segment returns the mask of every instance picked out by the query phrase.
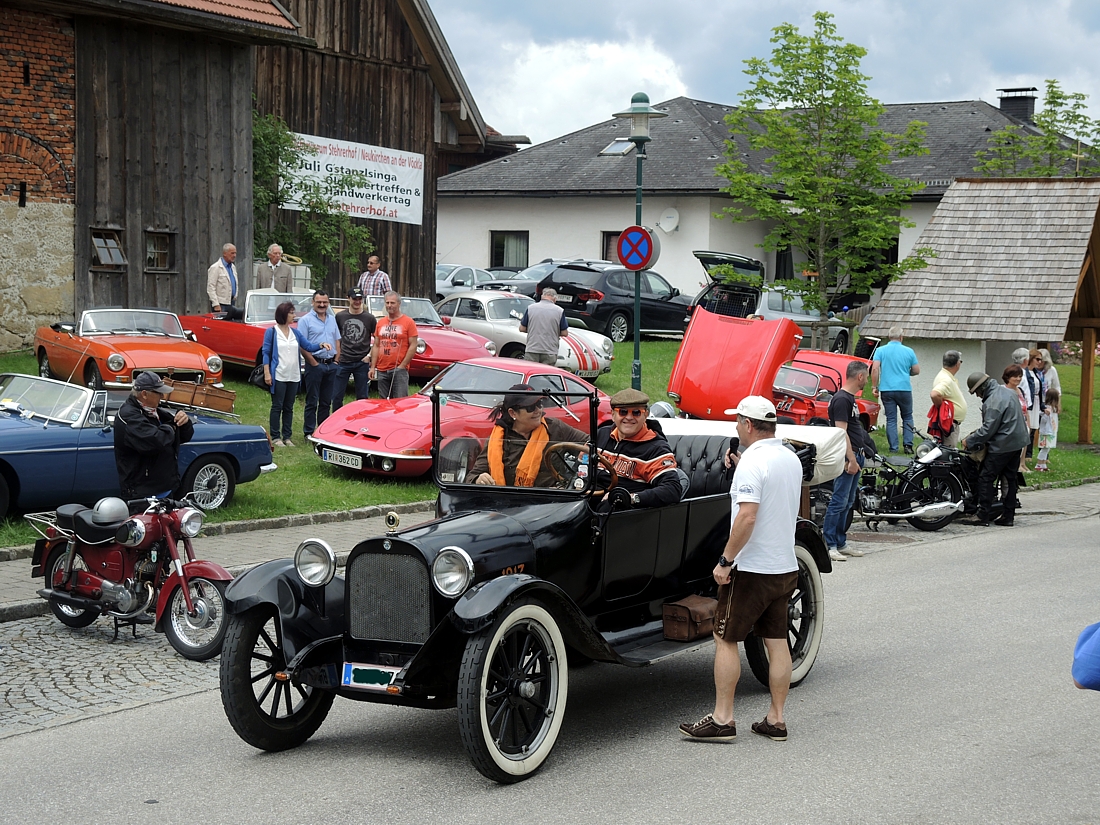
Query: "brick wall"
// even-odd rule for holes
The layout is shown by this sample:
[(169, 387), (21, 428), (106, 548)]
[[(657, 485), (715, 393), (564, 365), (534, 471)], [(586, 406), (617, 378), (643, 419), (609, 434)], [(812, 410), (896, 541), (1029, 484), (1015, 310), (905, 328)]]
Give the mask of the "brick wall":
[(0, 7), (0, 202), (14, 202), (72, 204), (75, 194), (74, 156), (75, 148), (75, 35), (70, 21), (48, 15)]

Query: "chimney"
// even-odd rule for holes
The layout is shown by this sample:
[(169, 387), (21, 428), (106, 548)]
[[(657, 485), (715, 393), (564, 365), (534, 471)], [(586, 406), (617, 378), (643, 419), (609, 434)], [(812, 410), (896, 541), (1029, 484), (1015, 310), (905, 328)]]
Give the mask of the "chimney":
[(1018, 88), (1003, 88), (997, 90), (1002, 93), (999, 97), (1000, 102), (999, 106), (1001, 111), (1010, 116), (1028, 123), (1032, 123), (1038, 91), (1036, 87), (1020, 87)]

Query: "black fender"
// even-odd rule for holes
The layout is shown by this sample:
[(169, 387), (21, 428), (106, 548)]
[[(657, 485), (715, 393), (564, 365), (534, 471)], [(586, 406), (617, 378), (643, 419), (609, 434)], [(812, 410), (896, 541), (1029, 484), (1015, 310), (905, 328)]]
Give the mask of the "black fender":
[(531, 598), (541, 603), (554, 617), (567, 644), (576, 651), (594, 660), (626, 664), (624, 660), (611, 648), (592, 622), (565, 592), (551, 582), (525, 573), (497, 577), (468, 590), (458, 601), (449, 617), (456, 630), (463, 635), (471, 635), (491, 626), (504, 608), (521, 598)]
[(225, 593), (226, 610), (231, 615), (238, 615), (262, 605), (273, 606), (282, 631), (285, 654), (288, 661), (314, 641), (341, 635), (346, 627), (344, 615), (344, 578), (337, 576), (323, 588), (309, 587), (297, 576), (292, 559), (281, 559), (263, 563), (251, 569), (232, 581)]
[(832, 572), (832, 563), (820, 528), (812, 521), (805, 519), (799, 519), (796, 523), (796, 542), (803, 545), (809, 550), (815, 561), (820, 572), (825, 573)]

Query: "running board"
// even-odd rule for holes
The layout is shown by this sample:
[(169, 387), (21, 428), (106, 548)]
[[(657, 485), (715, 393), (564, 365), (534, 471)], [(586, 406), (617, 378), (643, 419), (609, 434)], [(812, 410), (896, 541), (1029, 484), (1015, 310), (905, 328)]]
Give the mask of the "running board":
[(657, 620), (637, 628), (619, 632), (603, 634), (605, 640), (621, 658), (625, 664), (637, 666), (651, 665), (677, 655), (693, 652), (713, 644), (713, 637), (709, 636), (690, 642), (666, 640), (663, 635), (663, 621)]

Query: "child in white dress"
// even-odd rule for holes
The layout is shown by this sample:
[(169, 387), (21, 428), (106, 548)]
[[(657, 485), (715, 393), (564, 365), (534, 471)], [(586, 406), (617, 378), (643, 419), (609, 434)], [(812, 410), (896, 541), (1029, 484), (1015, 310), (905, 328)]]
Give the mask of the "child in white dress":
[(1043, 472), (1049, 471), (1047, 462), (1050, 450), (1056, 447), (1060, 407), (1060, 391), (1052, 387), (1047, 390), (1040, 418), (1039, 427), (1038, 445), (1040, 449), (1036, 471)]

